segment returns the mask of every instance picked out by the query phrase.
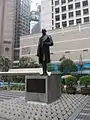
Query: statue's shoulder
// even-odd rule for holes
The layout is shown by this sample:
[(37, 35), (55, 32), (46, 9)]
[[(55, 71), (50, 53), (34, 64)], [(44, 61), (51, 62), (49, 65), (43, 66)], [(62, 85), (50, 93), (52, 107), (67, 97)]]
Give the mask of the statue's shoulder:
[(42, 39), (42, 35), (39, 39), (40, 41)]
[(47, 35), (50, 40), (52, 38), (51, 35)]

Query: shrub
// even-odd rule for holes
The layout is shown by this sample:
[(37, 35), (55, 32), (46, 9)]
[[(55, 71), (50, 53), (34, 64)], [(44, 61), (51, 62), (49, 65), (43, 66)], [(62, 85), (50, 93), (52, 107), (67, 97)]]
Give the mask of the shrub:
[(86, 88), (89, 84), (90, 86), (90, 76), (88, 75), (87, 75), (85, 76), (80, 77), (79, 81), (80, 79), (80, 84), (83, 85), (85, 85)]
[(50, 64), (47, 65), (47, 68), (49, 72), (55, 71), (55, 65), (50, 63)]
[(72, 60), (68, 59), (64, 59), (61, 63), (60, 67), (60, 71), (65, 74), (70, 74), (72, 72), (76, 72), (78, 70), (75, 64)]
[(65, 80), (66, 85), (72, 87), (74, 85), (75, 85), (77, 78), (73, 76), (69, 76), (71, 77), (67, 77)]

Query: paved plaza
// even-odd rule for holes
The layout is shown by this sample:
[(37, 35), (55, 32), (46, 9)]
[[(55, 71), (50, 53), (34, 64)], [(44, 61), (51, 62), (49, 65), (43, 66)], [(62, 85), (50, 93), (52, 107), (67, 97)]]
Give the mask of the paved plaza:
[(0, 120), (89, 120), (90, 114), (90, 98), (89, 96), (85, 96), (80, 94), (74, 95), (63, 94), (58, 100), (48, 105), (46, 104), (35, 103), (31, 102), (27, 103), (25, 101), (25, 94), (24, 92), (8, 91), (1, 91), (0, 94)]
[(84, 107), (78, 115), (75, 120), (90, 120), (90, 98)]

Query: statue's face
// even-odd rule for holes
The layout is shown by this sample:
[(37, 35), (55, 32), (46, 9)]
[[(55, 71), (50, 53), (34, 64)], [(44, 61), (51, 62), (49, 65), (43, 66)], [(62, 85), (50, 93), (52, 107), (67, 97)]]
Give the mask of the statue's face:
[(46, 35), (46, 30), (44, 29), (42, 29), (42, 34), (45, 35)]

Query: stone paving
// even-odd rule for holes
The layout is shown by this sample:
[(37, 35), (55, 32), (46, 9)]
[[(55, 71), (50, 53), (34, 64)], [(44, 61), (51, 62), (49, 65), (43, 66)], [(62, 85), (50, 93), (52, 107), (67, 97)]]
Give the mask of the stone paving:
[(0, 102), (5, 100), (9, 100), (15, 98), (24, 97), (25, 95), (25, 93), (24, 92), (16, 91), (0, 91)]
[(90, 120), (90, 96), (89, 99), (83, 108), (75, 119), (76, 120)]
[[(34, 102), (26, 103), (25, 100), (24, 93), (22, 92), (18, 93), (20, 92), (7, 92), (4, 91), (0, 92), (2, 96), (4, 96), (5, 98), (5, 99), (2, 100), (2, 97), (1, 99), (2, 101), (0, 101), (0, 118), (1, 116), (0, 120), (68, 120), (69, 118), (73, 113), (78, 108), (88, 99), (88, 96), (81, 95), (77, 94), (79, 95), (73, 95), (63, 94), (62, 97), (61, 97), (56, 101), (48, 105), (47, 104), (33, 103)], [(5, 95), (10, 95), (11, 99), (6, 99)], [(11, 96), (14, 96), (15, 94), (16, 98)]]

